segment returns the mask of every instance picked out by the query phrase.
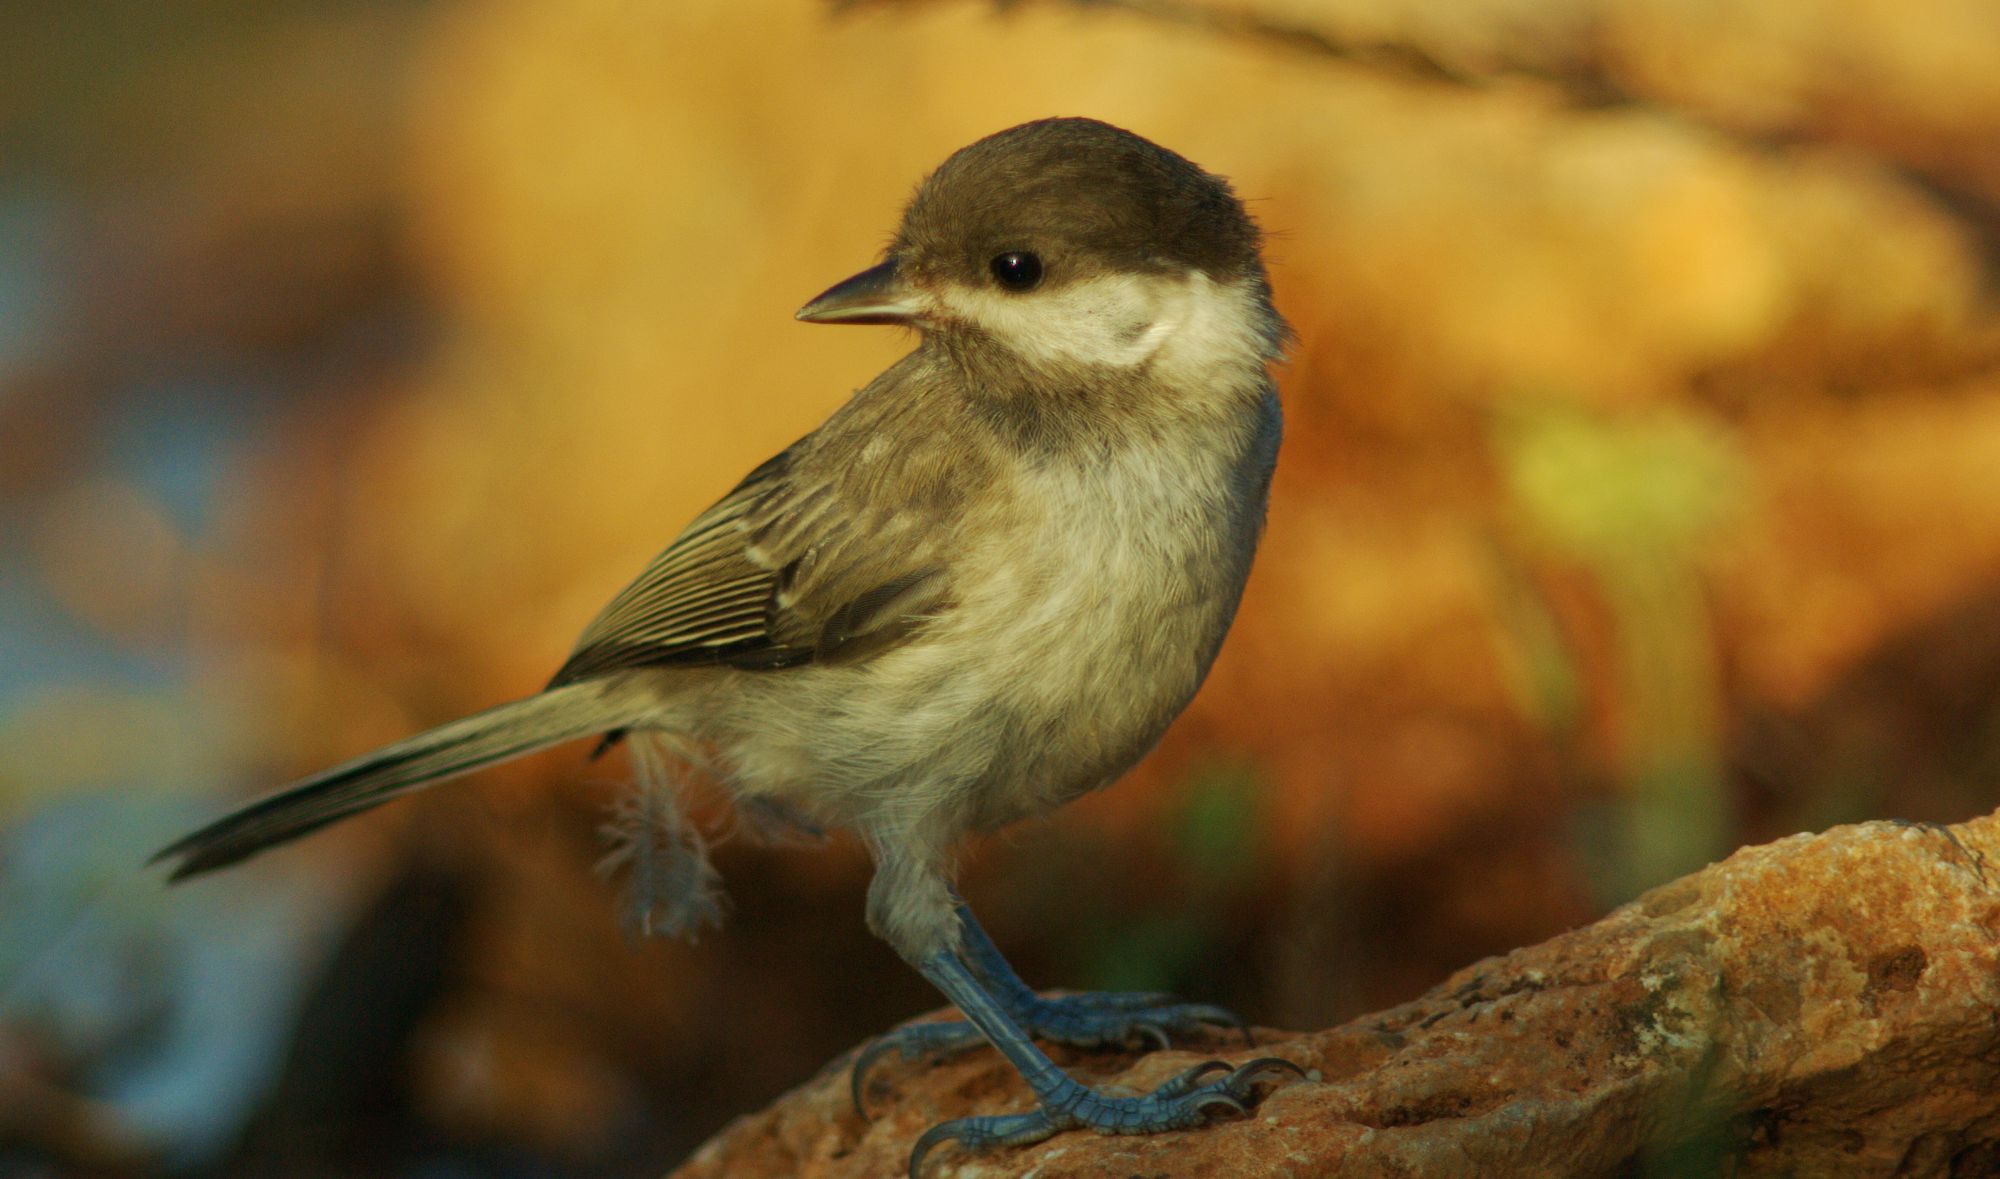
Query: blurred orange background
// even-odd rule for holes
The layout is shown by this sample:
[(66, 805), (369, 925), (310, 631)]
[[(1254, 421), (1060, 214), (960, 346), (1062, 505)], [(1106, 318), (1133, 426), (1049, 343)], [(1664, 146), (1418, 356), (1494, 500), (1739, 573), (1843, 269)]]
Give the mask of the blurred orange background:
[(150, 850), (233, 801), (408, 732), (538, 688), (599, 604), (738, 476), (809, 429), (911, 343), (893, 330), (826, 330), (791, 321), (806, 297), (874, 261), (916, 181), (957, 146), (1030, 117), (1086, 113), (1136, 130), (1231, 178), (1267, 230), (1273, 283), (1299, 340), (1281, 379), (1289, 426), (1266, 538), (1239, 622), (1206, 688), (1157, 753), (1119, 787), (968, 851), (966, 893), (1035, 984), (1175, 988), (1278, 1026), (1321, 1026), (1406, 997), (1471, 959), (1545, 937), (1749, 842), (1871, 816), (1956, 821), (2000, 799), (2000, 10), (1978, 0), (1429, 5), (1403, 0), (1063, 4), (378, 0), (194, 9), (31, 0), (0, 15), (0, 1170), (10, 1174), (657, 1175), (721, 1125), (937, 999), (861, 926), (867, 862), (853, 845), (720, 849), (735, 919), (697, 946), (626, 942), (593, 861), (623, 761), (569, 748), (409, 802), (224, 876), (170, 892), (138, 867)]

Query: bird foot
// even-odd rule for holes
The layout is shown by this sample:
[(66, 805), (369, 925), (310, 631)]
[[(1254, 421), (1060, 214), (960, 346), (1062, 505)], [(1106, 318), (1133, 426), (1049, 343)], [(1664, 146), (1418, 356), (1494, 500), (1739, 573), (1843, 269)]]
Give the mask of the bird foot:
[[(916, 1141), (909, 1164), (910, 1179), (918, 1179), (926, 1154), (942, 1143), (956, 1141), (962, 1149), (973, 1151), (1032, 1144), (1067, 1129), (1088, 1128), (1111, 1134), (1147, 1134), (1198, 1126), (1219, 1110), (1243, 1115), (1258, 1102), (1257, 1083), (1284, 1072), (1303, 1078), (1306, 1073), (1290, 1061), (1266, 1056), (1232, 1068), (1227, 1062), (1210, 1060), (1181, 1073), (1152, 1092), (1140, 1097), (1108, 1097), (1069, 1079), (1036, 1110), (1023, 1114), (975, 1116), (947, 1121), (931, 1128)], [(1204, 1078), (1220, 1069), (1227, 1075), (1204, 1083)]]
[[(1218, 1006), (1184, 1002), (1167, 993), (1095, 992), (1045, 998), (1037, 996), (1009, 1011), (1025, 1031), (1033, 1037), (1074, 1047), (1090, 1048), (1143, 1046), (1149, 1049), (1171, 1048), (1171, 1034), (1189, 1035), (1219, 1028), (1234, 1028), (1242, 1033), (1247, 1045), (1255, 1045), (1246, 1023), (1233, 1013)], [(857, 1056), (849, 1080), (855, 1110), (865, 1116), (865, 1083), (870, 1069), (884, 1057), (897, 1052), (905, 1061), (943, 1057), (987, 1043), (977, 1028), (965, 1021), (942, 1021), (909, 1025), (878, 1038)]]

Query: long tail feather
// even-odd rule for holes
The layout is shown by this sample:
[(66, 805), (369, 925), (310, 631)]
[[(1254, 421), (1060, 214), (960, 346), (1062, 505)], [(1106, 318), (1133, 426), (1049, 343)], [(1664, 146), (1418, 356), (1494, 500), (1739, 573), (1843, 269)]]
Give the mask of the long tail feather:
[(601, 684), (585, 683), (567, 685), (466, 717), (374, 751), (297, 782), (233, 812), (161, 850), (151, 861), (179, 859), (169, 879), (176, 881), (224, 867), (415, 790), (558, 743), (631, 724), (634, 718), (608, 698)]

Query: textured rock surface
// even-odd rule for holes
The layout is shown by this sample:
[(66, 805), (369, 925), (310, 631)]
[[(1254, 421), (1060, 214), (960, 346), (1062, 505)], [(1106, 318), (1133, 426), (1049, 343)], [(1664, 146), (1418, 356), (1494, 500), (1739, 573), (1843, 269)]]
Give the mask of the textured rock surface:
[[(1276, 1089), (1250, 1117), (1141, 1140), (1068, 1133), (1034, 1147), (979, 1158), (942, 1150), (927, 1169), (934, 1176), (1312, 1176), (1689, 1175), (1970, 1176), (2000, 1172), (2000, 814), (1945, 829), (1873, 822), (1747, 849), (1550, 942), (1471, 965), (1411, 1004), (1307, 1035), (1261, 1031), (1259, 1048), (1317, 1070), (1318, 1079)], [(1023, 1109), (1028, 1094), (993, 1052), (983, 1050), (939, 1065), (879, 1065), (872, 1088), (872, 1123), (850, 1111), (843, 1060), (766, 1110), (737, 1120), (675, 1174), (681, 1179), (728, 1175), (879, 1176), (899, 1173), (914, 1136), (940, 1118)], [(1145, 1090), (1210, 1054), (1241, 1061), (1251, 1053), (1219, 1044), (1139, 1056), (1069, 1052), (1062, 1062), (1095, 1085)]]

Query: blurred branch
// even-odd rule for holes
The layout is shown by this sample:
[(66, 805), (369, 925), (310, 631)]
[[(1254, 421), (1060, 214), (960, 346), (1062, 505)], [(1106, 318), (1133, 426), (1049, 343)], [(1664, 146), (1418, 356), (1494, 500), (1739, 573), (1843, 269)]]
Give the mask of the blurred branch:
[[(980, 1175), (1032, 1174), (1048, 1179), (1109, 1174), (1574, 1175), (1987, 1174), (2000, 1159), (2000, 1118), (1989, 1095), (2000, 1085), (2000, 938), (2000, 814), (1943, 829), (1877, 821), (1751, 849), (1648, 894), (1591, 926), (1465, 969), (1413, 1002), (1324, 1032), (1263, 1036), (1256, 1050), (1218, 1043), (1134, 1058), (1069, 1052), (1063, 1062), (1092, 1084), (1143, 1092), (1206, 1056), (1281, 1055), (1317, 1072), (1270, 1095), (1252, 1117), (1140, 1140), (1064, 1133), (1045, 1145), (981, 1157)], [(882, 1069), (872, 1124), (849, 1109), (844, 1059), (766, 1110), (739, 1120), (676, 1173), (677, 1179), (782, 1174), (814, 1179), (896, 1173), (916, 1134), (941, 1118), (1022, 1108), (1026, 1090), (994, 1053), (981, 1051), (939, 1065)], [(938, 1157), (932, 1175), (948, 1175), (965, 1156)]]
[[(1576, 104), (1595, 107), (1634, 101), (1635, 96), (1623, 90), (1595, 63), (1550, 39), (1524, 39), (1520, 45), (1473, 56), (1468, 45), (1449, 48), (1440, 41), (1427, 43), (1423, 34), (1381, 35), (1340, 27), (1332, 17), (1309, 22), (1272, 4), (1205, 2), (1201, 0), (992, 0), (993, 8), (1007, 10), (1038, 2), (1094, 10), (1121, 11), (1218, 35), (1246, 39), (1422, 81), (1466, 87), (1484, 87), (1502, 77), (1527, 77), (1553, 82)], [(931, 5), (939, 0), (832, 0), (837, 11)], [(1473, 27), (1461, 21), (1460, 32)]]
[[(1673, 5), (1647, 8), (1615, 0), (1540, 5), (1301, 5), (1280, 0), (991, 0), (1000, 11), (1037, 3), (1090, 10), (1119, 11), (1220, 36), (1263, 43), (1417, 82), (1478, 90), (1515, 78), (1544, 83), (1577, 109), (1635, 106), (1664, 112), (1766, 150), (1816, 142), (1863, 149), (1963, 221), (1980, 242), (1989, 272), (2000, 276), (2000, 173), (1987, 146), (1990, 111), (1967, 103), (1926, 102), (1893, 68), (1897, 46), (1871, 45), (1865, 35), (1845, 53), (1820, 45), (1800, 60), (1801, 48), (1743, 15), (1737, 24), (1675, 18)], [(1755, 76), (1718, 86), (1713, 77), (1681, 67), (1706, 58), (1711, 73), (1741, 59), (1783, 82), (1760, 87)], [(836, 11), (934, 5), (940, 0), (830, 0)], [(1650, 48), (1664, 26), (1676, 32), (1677, 44)]]

